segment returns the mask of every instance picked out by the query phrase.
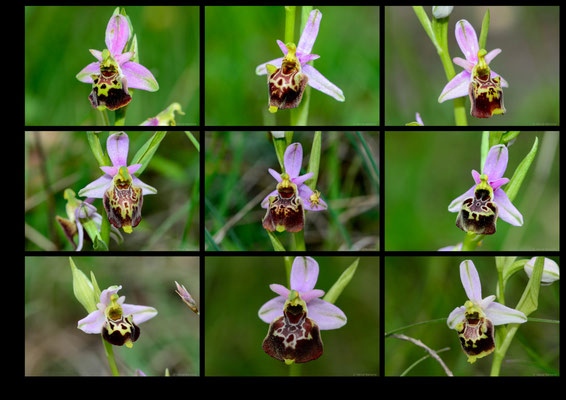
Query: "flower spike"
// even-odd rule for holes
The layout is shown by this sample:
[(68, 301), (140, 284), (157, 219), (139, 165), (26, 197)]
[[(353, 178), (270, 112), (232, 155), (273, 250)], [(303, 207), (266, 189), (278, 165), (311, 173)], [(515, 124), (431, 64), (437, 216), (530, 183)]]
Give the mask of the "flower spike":
[(463, 306), (455, 308), (447, 318), (448, 328), (456, 330), (463, 350), (468, 357), (468, 362), (471, 363), (492, 353), (495, 349), (494, 326), (512, 323), (523, 323), (527, 321), (527, 317), (520, 311), (505, 306), (494, 301), (495, 295), (482, 298), (481, 282), (476, 268), (472, 260), (465, 260), (460, 265), (460, 273), (461, 281), (468, 299)]
[(320, 56), (311, 53), (312, 49), (317, 37), (322, 14), (319, 10), (315, 9), (310, 12), (308, 20), (302, 33), (297, 46), (293, 43), (285, 44), (278, 39), (277, 43), (285, 56), (263, 63), (256, 67), (256, 75), (268, 75), (269, 111), (275, 113), (279, 109), (295, 108), (300, 104), (304, 90), (307, 84), (313, 88), (322, 92), (342, 102), (346, 100), (342, 90), (331, 82), (312, 66), (308, 62), (319, 58)]
[(475, 30), (467, 20), (461, 20), (456, 23), (455, 30), (455, 36), (458, 44), (466, 59), (454, 57), (453, 62), (465, 69), (448, 82), (442, 91), (438, 99), (439, 103), (460, 97), (469, 96), (472, 103), (471, 110), (471, 115), (478, 118), (486, 118), (505, 112), (502, 95), (502, 87), (508, 87), (508, 83), (496, 73), (489, 68), (489, 64), (502, 50), (497, 48), (487, 53), (485, 49), (480, 49), (478, 40)]

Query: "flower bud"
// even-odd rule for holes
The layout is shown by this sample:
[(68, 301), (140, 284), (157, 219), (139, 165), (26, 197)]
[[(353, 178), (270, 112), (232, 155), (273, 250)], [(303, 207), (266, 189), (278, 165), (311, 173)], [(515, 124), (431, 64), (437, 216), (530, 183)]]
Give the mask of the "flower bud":
[(433, 16), (437, 19), (444, 18), (448, 17), (452, 12), (454, 8), (454, 6), (434, 6), (432, 8), (432, 12)]
[[(541, 279), (541, 285), (547, 286), (553, 283), (554, 281), (559, 280), (559, 268), (558, 264), (554, 261), (548, 258), (544, 258), (544, 262), (543, 273)], [(535, 265), (536, 257), (532, 257), (525, 265), (524, 268), (525, 272), (530, 279)]]

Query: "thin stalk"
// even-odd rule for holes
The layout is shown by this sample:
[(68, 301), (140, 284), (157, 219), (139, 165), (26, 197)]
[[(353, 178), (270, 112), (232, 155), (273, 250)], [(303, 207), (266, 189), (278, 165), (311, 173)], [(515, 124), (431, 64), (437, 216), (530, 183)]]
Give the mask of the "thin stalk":
[(507, 332), (500, 347), (498, 347), (494, 353), (494, 357), (493, 362), (491, 368), (490, 376), (499, 376), (502, 362), (505, 356), (506, 352), (510, 345), (512, 341), (514, 336), (518, 329), (520, 324), (510, 324)]
[(105, 109), (101, 111), (100, 110), (100, 115), (102, 119), (104, 127), (105, 126), (110, 126), (110, 124), (107, 110)]
[(294, 42), (295, 19), (296, 6), (285, 6), (285, 40), (285, 44)]
[(306, 249), (304, 238), (304, 229), (298, 232), (297, 232), (292, 235), (294, 246), (295, 251), (305, 251)]
[(128, 105), (124, 107), (120, 108), (115, 111), (115, 121), (114, 125), (117, 126), (124, 126), (125, 124), (126, 114)]
[(101, 337), (105, 351), (108, 362), (113, 376), (120, 376), (113, 352), (113, 347), (111, 344), (107, 342)]

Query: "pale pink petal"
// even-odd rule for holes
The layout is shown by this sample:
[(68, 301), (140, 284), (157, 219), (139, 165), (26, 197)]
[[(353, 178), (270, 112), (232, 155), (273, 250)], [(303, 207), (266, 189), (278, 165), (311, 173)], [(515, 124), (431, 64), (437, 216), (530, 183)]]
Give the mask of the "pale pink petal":
[(297, 52), (305, 54), (310, 54), (317, 37), (322, 16), (322, 13), (317, 9), (310, 11), (308, 20), (304, 28), (299, 41), (297, 48)]
[(475, 189), (475, 185), (468, 190), (463, 194), (458, 197), (452, 201), (448, 207), (448, 211), (451, 212), (459, 212), (461, 208), (463, 201), (468, 198), (474, 196)]
[(92, 79), (91, 75), (96, 75), (100, 73), (100, 63), (98, 62), (93, 62), (88, 65), (76, 75), (76, 77), (80, 82), (89, 83), (93, 83), (93, 79)]
[(469, 299), (475, 302), (478, 302), (482, 300), (481, 293), (481, 284), (478, 272), (474, 264), (471, 260), (464, 260), (460, 265), (460, 275), (462, 284)]
[(283, 58), (283, 57), (278, 58), (264, 63), (256, 67), (256, 75), (266, 75), (268, 72), (266, 66), (266, 65), (270, 64), (276, 67), (276, 68), (280, 68), (282, 64)]
[(285, 298), (285, 299), (288, 297), (290, 290), (284, 286), (279, 284), (273, 284), (269, 285), (270, 289), (277, 294)]
[(302, 147), (300, 143), (293, 143), (287, 147), (284, 156), (284, 161), (285, 171), (291, 179), (299, 176), (300, 171), (302, 163), (303, 153)]
[(292, 267), (290, 279), (291, 289), (301, 292), (306, 292), (314, 289), (317, 279), (318, 279), (319, 267), (318, 263), (312, 257), (296, 257), (292, 265)]
[(114, 167), (127, 166), (127, 159), (129, 148), (129, 139), (128, 135), (123, 132), (113, 134), (108, 138), (107, 143), (107, 149), (108, 155)]
[(132, 61), (126, 61), (121, 67), (123, 73), (127, 80), (129, 88), (140, 89), (152, 92), (156, 91), (160, 88), (154, 76), (147, 68), (142, 65)]
[(309, 77), (308, 84), (315, 89), (320, 91), (334, 98), (339, 101), (346, 101), (342, 90), (326, 78), (317, 70), (312, 66), (306, 63), (303, 67), (303, 72)]
[(326, 330), (337, 329), (345, 325), (347, 321), (347, 317), (341, 309), (330, 303), (320, 299), (314, 299), (309, 302), (307, 307), (308, 317), (314, 320), (318, 325), (320, 330)]
[(502, 144), (491, 147), (486, 158), (484, 165), (482, 169), (483, 173), (487, 175), (490, 181), (502, 178), (505, 172), (507, 166), (508, 160), (508, 148)]
[(129, 38), (130, 32), (129, 26), (127, 20), (123, 15), (118, 14), (111, 17), (107, 26), (106, 33), (105, 41), (107, 48), (113, 56), (119, 54), (121, 54)]
[(438, 102), (441, 103), (447, 100), (453, 99), (465, 96), (468, 96), (471, 74), (466, 69), (458, 74), (451, 80), (447, 83), (438, 99)]
[(123, 314), (125, 316), (132, 315), (134, 323), (138, 325), (156, 316), (158, 313), (156, 309), (152, 307), (146, 306), (126, 304), (122, 304)]
[(286, 299), (280, 296), (270, 300), (263, 305), (258, 312), (258, 317), (267, 323), (271, 323), (274, 319), (279, 317), (283, 315), (283, 310)]
[(461, 20), (456, 23), (455, 34), (457, 42), (461, 50), (464, 54), (467, 60), (476, 64), (478, 61), (477, 55), (479, 50), (479, 46), (477, 36), (475, 31), (471, 24), (466, 20)]
[(499, 218), (512, 225), (517, 226), (523, 226), (523, 216), (512, 203), (502, 189), (494, 191), (494, 200), (498, 207), (499, 214)]

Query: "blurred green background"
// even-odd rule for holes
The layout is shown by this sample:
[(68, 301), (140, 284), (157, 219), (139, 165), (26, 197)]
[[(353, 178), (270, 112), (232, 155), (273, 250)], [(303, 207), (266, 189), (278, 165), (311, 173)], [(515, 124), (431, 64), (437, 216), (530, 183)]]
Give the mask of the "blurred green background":
[[(428, 321), (432, 321), (396, 332), (420, 340), (432, 350), (449, 349), (438, 354), (455, 376), (484, 376), (489, 375), (494, 355), (489, 355), (470, 365), (462, 350), (455, 330), (450, 330), (446, 324), (446, 318), (455, 308), (463, 305), (467, 298), (460, 279), (459, 264), (467, 258), (461, 257), (385, 257), (384, 283), (385, 288), (384, 317), (386, 333), (412, 324)], [(530, 321), (520, 326), (501, 366), (501, 376), (539, 376), (559, 374), (560, 349), (558, 324)], [(386, 336), (384, 353), (385, 365), (384, 376), (399, 376), (414, 363), (426, 355), (425, 350), (410, 342)], [(554, 282), (551, 286), (540, 287), (538, 309), (528, 317), (559, 321), (559, 282)], [(484, 298), (495, 293), (497, 282), (497, 273), (494, 257), (472, 257), (479, 274)], [(528, 281), (527, 276), (522, 269), (510, 278), (505, 289), (505, 305), (514, 308), (519, 300)], [(409, 371), (408, 376), (446, 376), (443, 369), (437, 361), (429, 357)], [(549, 257), (559, 263), (558, 257)], [(522, 259), (531, 257), (518, 257)]]
[[(387, 183), (385, 187), (385, 250), (437, 250), (442, 247), (455, 245), (463, 241), (466, 234), (454, 225), (458, 214), (448, 212), (448, 205), (456, 198), (474, 186), (471, 170), (481, 171), (480, 156), (481, 132), (387, 132), (385, 136), (385, 178)], [(539, 142), (537, 154), (513, 203), (523, 216), (524, 222), (523, 227), (515, 227), (499, 219), (496, 234), (486, 237), (478, 250), (559, 250), (559, 164), (558, 153), (559, 143), (558, 132), (521, 132), (509, 149), (509, 162), (504, 177), (511, 178), (516, 168), (533, 146), (536, 136)]]
[[(448, 46), (451, 58), (464, 57), (455, 39), (455, 23), (461, 19), (467, 19), (474, 28), (479, 39), (483, 17), (488, 7), (490, 12), (490, 24), (486, 48), (487, 52), (500, 47), (502, 51), (489, 66), (509, 83), (509, 87), (504, 89), (504, 104), (507, 112), (503, 115), (485, 119), (472, 118), (469, 114), (470, 100), (465, 100), (469, 125), (559, 125), (559, 7), (538, 7), (510, 6), (504, 7), (482, 6), (462, 7), (456, 6), (449, 18), (448, 33)], [(447, 82), (442, 64), (433, 45), (411, 7), (385, 7), (385, 53), (386, 61), (385, 84), (385, 121), (387, 125), (402, 125), (414, 121), (416, 112), (420, 113), (425, 125), (454, 125), (453, 104), (450, 100), (439, 105), (437, 99)], [(432, 7), (428, 6), (424, 10), (432, 20)], [(456, 73), (462, 72), (462, 68), (454, 64)]]
[[(263, 351), (262, 344), (270, 326), (258, 317), (258, 311), (263, 304), (277, 295), (268, 288), (271, 283), (278, 283), (288, 287), (283, 257), (206, 257), (205, 278), (205, 376), (288, 376), (290, 367), (272, 358)], [(361, 257), (356, 272), (335, 304), (348, 316), (347, 324), (340, 329), (320, 331), (324, 347), (324, 353), (319, 359), (299, 365), (298, 369), (303, 376), (349, 376), (364, 375), (377, 376), (379, 372), (379, 317), (378, 312), (379, 262), (377, 257)], [(344, 270), (355, 261), (355, 257), (334, 257), (315, 257), (321, 270), (315, 288), (328, 291)]]
[[(88, 98), (93, 85), (79, 82), (75, 75), (90, 63), (96, 61), (88, 49), (101, 50), (105, 48), (105, 33), (108, 22), (114, 11), (114, 6), (31, 6), (25, 8), (25, 125), (103, 125), (98, 111), (92, 108)], [(150, 70), (160, 85), (158, 92), (135, 90), (132, 101), (128, 107), (126, 125), (139, 125), (148, 118), (155, 116), (174, 102), (180, 103), (185, 114), (177, 116), (177, 125), (199, 125), (199, 14), (198, 7), (126, 7), (126, 11), (133, 25), (138, 42), (139, 62)]]
[[(120, 247), (111, 239), (110, 250), (199, 250), (199, 154), (184, 132), (168, 132), (145, 170), (140, 177), (143, 182), (157, 189), (157, 194), (144, 196), (142, 220), (130, 235), (121, 231), (124, 241)], [(25, 250), (74, 250), (55, 219), (56, 215), (67, 218), (63, 193), (66, 188), (71, 188), (78, 195), (79, 190), (103, 175), (90, 149), (85, 132), (25, 132), (25, 217), (26, 229)], [(130, 140), (129, 163), (136, 153), (153, 134), (149, 132), (127, 132)], [(96, 199), (93, 204), (105, 219), (106, 215), (101, 199)], [(105, 152), (108, 132), (100, 135), (102, 146)], [(86, 238), (83, 250), (93, 250), (90, 241)]]
[[(290, 125), (289, 110), (279, 110), (275, 115), (268, 113), (268, 100), (267, 79), (265, 75), (257, 76), (254, 71), (259, 64), (284, 56), (275, 40), (284, 41), (285, 13), (283, 6), (241, 7), (218, 6), (205, 8), (205, 120), (207, 125)], [(342, 103), (319, 91), (311, 89), (308, 125), (378, 125), (379, 95), (379, 33), (379, 8), (375, 7), (320, 7), (322, 18), (318, 36), (311, 53), (320, 55), (320, 59), (314, 61), (313, 66), (334, 84), (343, 90), (346, 100)], [(301, 32), (301, 7), (297, 7), (294, 38), (297, 45)]]
[[(112, 346), (121, 376), (133, 376), (136, 369), (140, 369), (147, 375), (163, 376), (167, 367), (171, 375), (199, 375), (199, 317), (190, 310), (176, 293), (175, 281), (185, 286), (196, 301), (200, 305), (199, 280), (199, 263), (196, 257), (100, 257), (73, 257), (76, 266), (88, 276), (93, 271), (101, 291), (113, 285), (122, 285), (118, 295), (126, 297), (125, 303), (151, 306), (157, 309), (158, 315), (140, 325), (141, 335), (132, 348)], [(87, 334), (77, 328), (77, 322), (89, 314), (73, 295), (72, 276), (68, 257), (54, 257), (34, 256), (25, 258), (25, 375), (40, 376), (46, 375), (67, 376), (107, 376), (111, 375), (100, 335)]]
[[(231, 250), (268, 251), (273, 249), (268, 235), (261, 222), (267, 212), (259, 204), (276, 186), (276, 180), (268, 173), (268, 168), (281, 171), (270, 135), (266, 132), (206, 132), (205, 177), (206, 228), (220, 250)], [(376, 166), (379, 166), (378, 134), (374, 132), (322, 132), (320, 165), (317, 188), (329, 206), (329, 211), (306, 212), (304, 236), (307, 250), (377, 250), (379, 241), (379, 212), (378, 177), (365, 153), (360, 137), (366, 145)], [(301, 143), (303, 150), (302, 176), (308, 168), (314, 132), (295, 132), (291, 141)], [(287, 250), (293, 249), (293, 233), (274, 233)], [(207, 239), (207, 249), (212, 250), (211, 241)]]

